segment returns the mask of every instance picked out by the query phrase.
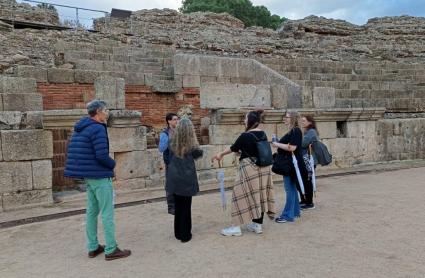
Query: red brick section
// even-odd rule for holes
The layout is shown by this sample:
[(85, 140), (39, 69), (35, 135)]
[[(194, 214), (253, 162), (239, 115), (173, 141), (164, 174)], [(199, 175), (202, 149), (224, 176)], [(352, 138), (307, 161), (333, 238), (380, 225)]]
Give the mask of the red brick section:
[[(155, 129), (159, 129), (165, 126), (165, 115), (169, 112), (178, 112), (179, 108), (185, 105), (193, 105), (192, 114), (193, 112), (192, 118), (193, 122), (196, 127), (200, 127), (200, 119), (208, 115), (210, 110), (200, 108), (199, 88), (183, 88), (182, 91), (176, 94), (160, 93), (153, 93), (150, 87), (144, 86), (126, 86), (126, 108), (132, 110), (142, 111), (142, 124), (145, 125), (154, 127)], [(196, 129), (199, 133), (199, 128)]]
[(70, 136), (72, 132), (71, 130), (61, 129), (52, 129), (53, 139), (53, 153), (54, 153), (52, 161), (52, 166), (53, 190), (59, 190), (64, 187), (68, 187), (73, 186), (77, 183), (72, 179), (66, 178), (63, 176), (64, 166), (65, 168), (66, 154), (67, 144)]
[[(183, 88), (178, 94), (160, 93), (153, 93), (150, 86), (132, 85), (127, 85), (125, 89), (126, 97), (126, 109), (141, 111), (142, 115), (141, 121), (143, 125), (149, 126), (159, 130), (165, 126), (165, 114), (169, 112), (178, 112), (179, 108), (185, 105), (193, 105), (192, 114), (192, 120), (196, 128), (198, 139), (208, 134), (207, 130), (200, 131), (200, 121), (202, 117), (208, 116), (210, 110), (200, 109), (199, 88)], [(72, 109), (85, 108), (85, 104), (89, 101), (94, 98), (94, 88), (93, 84), (56, 84), (38, 83), (38, 92), (42, 94), (44, 110)], [(74, 181), (63, 177), (67, 142), (72, 130), (63, 129), (53, 130), (54, 155), (53, 160), (53, 184), (56, 190), (61, 188), (75, 185)]]
[(38, 93), (42, 94), (44, 110), (76, 109), (85, 108), (85, 104), (89, 101), (94, 98), (94, 84), (54, 84), (38, 83), (37, 89)]

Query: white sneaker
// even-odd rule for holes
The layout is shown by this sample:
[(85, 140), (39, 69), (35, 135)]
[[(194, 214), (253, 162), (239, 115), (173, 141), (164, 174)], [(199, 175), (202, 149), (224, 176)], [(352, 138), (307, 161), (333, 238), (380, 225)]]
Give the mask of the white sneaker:
[(262, 229), (262, 225), (258, 223), (252, 222), (248, 224), (247, 225), (247, 229), (252, 232), (255, 232), (257, 234), (261, 234), (263, 232)]
[(242, 234), (240, 226), (232, 226), (225, 228), (221, 230), (221, 234), (225, 236), (241, 236)]

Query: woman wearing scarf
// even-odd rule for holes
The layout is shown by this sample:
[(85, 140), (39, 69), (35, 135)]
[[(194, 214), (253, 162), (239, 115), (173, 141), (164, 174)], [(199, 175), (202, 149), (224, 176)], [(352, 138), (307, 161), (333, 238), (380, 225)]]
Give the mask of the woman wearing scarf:
[(237, 138), (233, 145), (222, 152), (215, 155), (212, 160), (221, 161), (225, 155), (232, 153), (239, 153), (240, 157), (236, 181), (232, 191), (232, 196), (231, 213), (233, 226), (223, 229), (220, 233), (225, 236), (242, 236), (241, 225), (246, 224), (248, 230), (260, 235), (262, 232), (262, 226), (264, 213), (268, 213), (269, 217), (274, 218), (275, 213), (273, 187), (270, 166), (260, 167), (255, 164), (258, 157), (257, 145), (256, 141), (267, 141), (267, 136), (259, 127), (261, 120), (262, 110), (252, 111), (246, 114), (244, 122), (246, 127), (244, 132)]

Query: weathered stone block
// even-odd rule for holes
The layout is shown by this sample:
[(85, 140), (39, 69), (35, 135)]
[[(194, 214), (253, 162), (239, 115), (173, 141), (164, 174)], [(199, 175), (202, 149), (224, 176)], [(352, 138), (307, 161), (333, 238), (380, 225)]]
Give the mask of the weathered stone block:
[(268, 141), (270, 141), (271, 143), (272, 138), (272, 134), (277, 134), (276, 124), (262, 124), (261, 123), (260, 128), (266, 133)]
[(124, 63), (129, 63), (129, 58), (128, 54), (113, 54), (115, 55), (110, 55), (110, 60), (112, 61)]
[[(200, 81), (201, 85), (203, 83), (215, 82), (217, 81), (217, 77), (215, 76), (202, 76), (200, 77)], [(236, 83), (238, 82), (233, 82)]]
[(276, 126), (276, 132), (277, 136), (279, 139), (285, 135), (289, 130), (287, 126), (288, 125), (285, 125), (282, 121), (281, 123), (277, 123)]
[(19, 94), (23, 93), (25, 94), (36, 93), (37, 91), (36, 79), (32, 78), (13, 77), (1, 76), (0, 77), (0, 93), (5, 94)]
[(321, 87), (317, 87), (313, 89), (313, 99), (314, 107), (317, 108), (328, 108), (335, 107), (335, 89), (333, 88)]
[(112, 127), (108, 128), (108, 133), (110, 145), (110, 152), (125, 152), (145, 150), (146, 148), (146, 128), (141, 126), (139, 127), (122, 128)]
[(239, 60), (241, 59), (229, 58), (222, 58), (217, 61), (219, 61), (218, 66), (218, 77), (229, 77), (227, 78), (234, 77), (239, 77), (239, 71), (238, 73), (239, 67)]
[(108, 108), (113, 109), (125, 109), (125, 83), (123, 78), (114, 78), (107, 76), (101, 76), (96, 79), (94, 84), (95, 86), (95, 97), (103, 100), (107, 102)]
[(42, 111), (43, 107), (42, 96), (39, 94), (2, 94), (3, 104), (3, 111)]
[(245, 129), (243, 125), (210, 125), (209, 130), (209, 132), (210, 144), (215, 145), (228, 145), (233, 144), (240, 134), (245, 131)]
[(51, 83), (74, 83), (74, 71), (69, 69), (50, 68), (49, 70), (48, 68), (48, 82)]
[(15, 72), (16, 76), (20, 77), (33, 78), (38, 82), (42, 82), (44, 83), (48, 81), (47, 74), (47, 69), (45, 69), (38, 67), (22, 65), (18, 65), (15, 70)]
[[(218, 168), (218, 163), (216, 162), (212, 163), (211, 158), (216, 154), (223, 151), (225, 147), (229, 147), (228, 146), (216, 145), (203, 145), (199, 147), (203, 150), (203, 156), (197, 160), (195, 161), (197, 170), (204, 170), (214, 168)], [(222, 167), (231, 167), (235, 165), (235, 159), (234, 155), (229, 155), (225, 156), (221, 164)]]
[(244, 78), (250, 80), (252, 81), (249, 83), (257, 83), (254, 81), (255, 73), (255, 69), (257, 65), (253, 60), (247, 59), (238, 59), (237, 64), (238, 71), (238, 75), (235, 77)]
[(148, 160), (146, 167), (150, 170), (150, 174), (149, 177), (164, 177), (165, 175), (165, 165), (163, 161), (163, 155), (155, 148), (150, 149), (146, 150), (146, 154), (148, 157), (147, 162)]
[(136, 190), (146, 188), (146, 178), (135, 178), (133, 179), (128, 179), (120, 180), (116, 180), (114, 186), (115, 184), (115, 189), (122, 190), (122, 191), (129, 190)]
[(132, 110), (112, 110), (109, 115), (108, 122), (108, 127), (138, 127), (140, 126), (140, 122), (141, 112)]
[(64, 53), (64, 61), (67, 63), (73, 63), (79, 60), (84, 59), (89, 60), (93, 60), (93, 52), (77, 51), (68, 51)]
[(145, 75), (141, 72), (126, 72), (125, 75), (125, 84), (130, 85), (145, 85), (145, 79), (144, 81)]
[(149, 188), (164, 188), (165, 186), (165, 176), (163, 175), (152, 175), (148, 178), (150, 179), (146, 179), (146, 187)]
[(200, 68), (201, 64), (200, 60), (200, 56), (196, 55), (195, 55), (178, 54), (174, 56), (175, 74), (182, 75), (200, 75)]
[(37, 190), (25, 191), (18, 193), (8, 193), (3, 195), (3, 207), (5, 211), (19, 208), (28, 207), (41, 204), (52, 203), (53, 199), (52, 196), (52, 189), (46, 189), (44, 190)]
[(0, 131), (2, 139), (2, 145), (3, 159), (6, 161), (12, 161), (31, 160), (52, 158), (53, 154), (53, 144), (52, 135), (51, 131), (41, 130), (4, 130)]
[(100, 61), (84, 60), (79, 60), (75, 62), (75, 68), (78, 69), (83, 70), (100, 71), (104, 71), (104, 61)]
[(319, 137), (323, 139), (336, 138), (337, 136), (337, 131), (336, 122), (316, 122), (316, 125), (319, 133)]
[(75, 83), (84, 84), (92, 84), (94, 83), (96, 78), (105, 73), (100, 71), (80, 70), (76, 70), (74, 71), (75, 77), (74, 75)]
[(272, 106), (276, 109), (298, 108), (302, 107), (302, 92), (301, 87), (294, 84), (289, 83), (284, 85), (282, 80), (275, 83), (273, 81), (271, 87), (272, 102)]
[(51, 160), (35, 160), (31, 162), (32, 164), (33, 189), (48, 189), (52, 188), (52, 164)]
[(266, 85), (231, 84), (217, 83), (204, 83), (200, 90), (200, 103), (202, 108), (208, 108), (212, 109), (225, 108), (254, 107), (262, 107), (267, 108), (271, 107), (271, 101), (270, 86)]
[(104, 61), (103, 64), (103, 70), (107, 71), (124, 72), (126, 69), (126, 65), (125, 63), (109, 61)]
[(21, 128), (30, 129), (43, 129), (43, 112), (41, 111), (30, 111), (23, 114), (23, 118), (21, 124)]
[(14, 192), (19, 191), (31, 190), (33, 187), (32, 175), (31, 162), (0, 162), (0, 193)]
[(137, 178), (146, 177), (150, 175), (151, 171), (149, 164), (149, 154), (145, 151), (133, 151), (131, 152), (115, 153), (116, 168), (115, 169), (117, 179), (121, 180)]
[(376, 121), (349, 121), (351, 122), (347, 122), (347, 137), (354, 137), (363, 138), (367, 137), (374, 136), (376, 132)]
[(313, 108), (313, 91), (311, 87), (303, 86), (301, 91), (302, 93), (302, 107), (305, 108)]
[(192, 87), (200, 87), (201, 85), (200, 76), (198, 75), (199, 76), (184, 75), (183, 78), (183, 87), (189, 88)]
[(0, 112), (0, 130), (2, 130), (19, 129), (20, 127), (22, 117), (22, 113), (21, 112), (13, 111), (3, 111), (5, 112)]

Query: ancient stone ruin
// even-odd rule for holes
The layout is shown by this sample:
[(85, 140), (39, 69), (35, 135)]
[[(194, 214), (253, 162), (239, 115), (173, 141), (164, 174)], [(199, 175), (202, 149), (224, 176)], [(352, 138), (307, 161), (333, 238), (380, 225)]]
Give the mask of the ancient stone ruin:
[[(115, 20), (102, 18), (95, 22), (98, 33), (81, 30), (51, 30), (17, 29), (0, 15), (0, 131), (1, 135), (0, 170), (0, 211), (52, 202), (52, 191), (68, 190), (79, 186), (78, 182), (62, 177), (67, 144), (75, 122), (86, 113), (84, 104), (95, 98), (105, 99), (110, 106), (111, 116), (108, 125), (112, 156), (117, 162), (116, 192), (147, 191), (164, 187), (164, 166), (157, 148), (158, 135), (165, 124), (164, 116), (168, 112), (190, 115), (205, 153), (198, 165), (201, 189), (217, 188), (216, 167), (209, 162), (212, 155), (228, 146), (242, 130), (245, 111), (260, 107), (266, 110), (263, 128), (271, 139), (271, 134), (282, 135), (286, 131), (281, 119), (288, 109), (294, 109), (303, 114), (315, 116), (321, 137), (334, 156), (333, 168), (347, 168), (367, 164), (425, 158), (425, 84), (424, 19), (406, 16), (371, 19), (364, 27), (314, 16), (287, 22), (277, 31), (255, 27), (244, 28), (243, 23), (227, 14), (195, 13), (187, 15), (168, 9), (136, 11), (128, 20)], [(237, 159), (230, 156), (225, 158), (224, 166), (227, 182), (231, 184)], [(19, 11), (22, 7), (13, 1), (2, 0), (1, 5)], [(37, 15), (25, 19), (39, 21)]]

